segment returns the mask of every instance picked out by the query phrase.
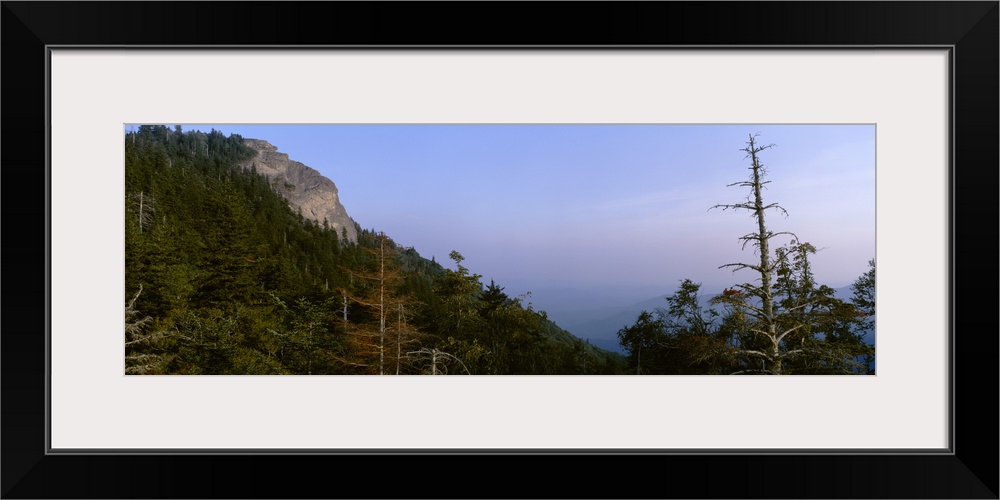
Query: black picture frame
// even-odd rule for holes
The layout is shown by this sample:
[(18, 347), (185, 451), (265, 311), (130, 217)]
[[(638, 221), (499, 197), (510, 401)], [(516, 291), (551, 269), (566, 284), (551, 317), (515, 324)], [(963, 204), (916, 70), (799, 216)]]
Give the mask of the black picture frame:
[[(999, 2), (708, 2), (530, 3), (120, 2), (4, 2), (2, 7), (3, 123), (3, 221), (8, 237), (2, 251), (12, 277), (3, 293), (2, 380), (2, 494), (4, 498), (214, 498), (388, 497), (753, 498), (998, 498), (997, 315), (996, 252), (998, 220), (998, 49)], [(123, 454), (51, 455), (46, 449), (47, 203), (47, 46), (86, 47), (129, 46), (315, 46), (602, 47), (726, 46), (849, 47), (951, 47), (953, 104), (952, 211), (953, 420), (951, 453), (932, 454), (596, 454), (364, 454), (360, 455), (236, 454)]]

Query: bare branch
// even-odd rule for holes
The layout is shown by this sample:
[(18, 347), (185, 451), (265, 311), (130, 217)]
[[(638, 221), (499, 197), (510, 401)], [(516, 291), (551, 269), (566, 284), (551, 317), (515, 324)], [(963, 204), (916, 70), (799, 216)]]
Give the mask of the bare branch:
[(731, 297), (724, 297), (718, 296), (712, 299), (712, 303), (722, 303), (745, 308), (758, 315), (763, 315), (763, 310), (747, 302), (743, 299)]
[(808, 306), (813, 305), (820, 303), (823, 299), (818, 299), (816, 300), (810, 301), (796, 306), (785, 309), (784, 313), (790, 313), (797, 310)]
[(772, 362), (772, 357), (767, 354), (760, 351), (754, 350), (750, 350), (738, 349), (735, 351), (739, 354), (754, 356), (757, 356), (765, 359)]
[(742, 203), (740, 204), (718, 204), (713, 206), (708, 209), (709, 210), (720, 208), (724, 210), (734, 209), (738, 209), (755, 210), (756, 208), (755, 206), (749, 203)]
[(730, 373), (730, 375), (741, 375), (746, 374), (757, 373), (773, 375), (774, 373), (773, 371), (764, 369), (746, 369), (748, 370), (743, 370), (735, 372)]
[[(128, 346), (146, 342), (151, 342), (160, 339), (169, 337), (173, 334), (167, 331), (162, 330), (148, 335), (136, 337), (133, 340), (125, 342), (125, 346)], [(152, 319), (148, 317), (144, 319)]]
[(808, 325), (805, 324), (800, 324), (795, 326), (784, 331), (784, 332), (777, 336), (777, 342), (781, 342), (787, 335), (804, 327)]
[(134, 310), (134, 306), (135, 302), (143, 290), (143, 288), (142, 284), (139, 284), (139, 288), (135, 295), (133, 297), (128, 303), (126, 306), (126, 311), (129, 311)]

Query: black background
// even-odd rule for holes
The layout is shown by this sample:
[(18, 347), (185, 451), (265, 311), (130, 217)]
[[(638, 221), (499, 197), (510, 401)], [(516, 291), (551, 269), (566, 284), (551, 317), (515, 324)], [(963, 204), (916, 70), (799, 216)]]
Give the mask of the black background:
[[(2, 187), (3, 258), (9, 273), (2, 294), (2, 496), (6, 498), (669, 498), (998, 498), (998, 486), (998, 300), (998, 94), (998, 2), (589, 2), (355, 3), (297, 2), (2, 2)], [(672, 45), (711, 46), (954, 46), (954, 145), (952, 222), (953, 252), (954, 454), (904, 455), (862, 453), (685, 455), (491, 453), (487, 454), (294, 455), (166, 454), (46, 455), (45, 451), (46, 225), (46, 45), (86, 46), (409, 45), (479, 46), (483, 45), (566, 46)]]

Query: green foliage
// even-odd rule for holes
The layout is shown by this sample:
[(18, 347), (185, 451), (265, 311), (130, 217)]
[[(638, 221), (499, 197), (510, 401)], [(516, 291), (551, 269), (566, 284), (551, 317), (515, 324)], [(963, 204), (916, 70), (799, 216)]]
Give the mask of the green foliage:
[(165, 341), (170, 334), (162, 329), (156, 329), (150, 332), (149, 328), (153, 323), (153, 318), (149, 316), (143, 316), (137, 308), (136, 303), (142, 291), (141, 286), (139, 290), (125, 306), (125, 374), (155, 374), (162, 373), (171, 359), (164, 348)]
[[(634, 325), (624, 327), (617, 332), (621, 345), (630, 351), (629, 362), (634, 365), (636, 374), (651, 373), (650, 365), (656, 366), (655, 362), (650, 361), (650, 357), (656, 358), (655, 353), (659, 352), (661, 347), (665, 347), (666, 337), (666, 326), (663, 320), (646, 311), (641, 311)], [(646, 361), (642, 360), (644, 350), (646, 354)]]
[(853, 302), (861, 313), (863, 313), (870, 320), (874, 319), (875, 311), (875, 259), (869, 260), (869, 270), (860, 276), (852, 285)]
[[(748, 312), (747, 297), (738, 289), (728, 289), (710, 300), (719, 310), (701, 308), (698, 298), (701, 285), (685, 278), (674, 294), (666, 298), (669, 307), (656, 310), (655, 314), (643, 311), (634, 324), (623, 327), (618, 333), (620, 344), (629, 351), (630, 373), (653, 374), (703, 374), (762, 373), (768, 371), (762, 357), (747, 353), (760, 352), (770, 346), (769, 340), (761, 334), (761, 322)], [(855, 298), (850, 302), (834, 298), (832, 288), (811, 284), (798, 272), (806, 266), (801, 260), (776, 288), (782, 290), (777, 323), (790, 334), (783, 338), (782, 349), (788, 354), (784, 361), (783, 374), (871, 374), (875, 350), (864, 341), (873, 313), (867, 313), (863, 306), (873, 304), (864, 302), (870, 271), (857, 280)]]
[[(634, 325), (619, 330), (620, 341), (629, 351), (637, 373), (744, 374), (867, 374), (872, 372), (875, 350), (864, 341), (874, 315), (874, 261), (870, 262), (871, 269), (854, 283), (854, 301), (848, 302), (834, 297), (834, 289), (816, 282), (809, 258), (817, 252), (816, 247), (789, 232), (777, 232), (768, 228), (765, 214), (772, 210), (785, 211), (777, 203), (764, 203), (762, 192), (768, 181), (763, 180), (766, 171), (758, 155), (773, 146), (758, 146), (751, 135), (744, 150), (751, 161), (749, 180), (731, 185), (749, 188), (750, 194), (742, 202), (712, 207), (752, 212), (756, 230), (739, 238), (744, 246), (751, 245), (758, 260), (748, 263), (733, 263), (720, 266), (752, 271), (756, 277), (753, 281), (738, 284), (711, 299), (711, 305), (721, 310), (703, 310), (698, 301), (699, 284), (684, 279), (676, 293), (667, 298), (668, 308), (658, 311), (659, 319), (644, 311)], [(776, 237), (790, 237), (790, 242), (772, 250)]]
[[(125, 248), (126, 302), (126, 373), (201, 374), (306, 374), (423, 373), (428, 352), (432, 359), (454, 360), (448, 374), (512, 374), (616, 373), (620, 370), (621, 356), (589, 346), (556, 326), (523, 302), (530, 294), (511, 299), (494, 282), (484, 289), (479, 275), (463, 266), (464, 256), (452, 251), (453, 270), (420, 256), (414, 249), (401, 247), (383, 234), (357, 226), (357, 243), (346, 242), (346, 232), (331, 230), (329, 224), (306, 220), (275, 192), (269, 180), (256, 171), (253, 152), (238, 135), (184, 131), (177, 127), (145, 125), (125, 135)], [(378, 357), (373, 357), (372, 345), (378, 346)]]

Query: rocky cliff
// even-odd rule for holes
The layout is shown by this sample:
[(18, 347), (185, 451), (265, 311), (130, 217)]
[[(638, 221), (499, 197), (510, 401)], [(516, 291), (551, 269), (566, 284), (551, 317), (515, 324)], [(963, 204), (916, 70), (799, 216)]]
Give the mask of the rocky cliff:
[(278, 152), (276, 147), (266, 141), (257, 139), (244, 139), (245, 144), (257, 151), (256, 157), (242, 164), (243, 168), (248, 169), (254, 166), (257, 171), (268, 178), (273, 188), (286, 199), (293, 210), (300, 210), (304, 217), (322, 224), (325, 218), (333, 229), (341, 236), (346, 229), (347, 240), (353, 243), (357, 241), (357, 234), (355, 225), (340, 202), (336, 185), (316, 170), (289, 158), (287, 154)]

